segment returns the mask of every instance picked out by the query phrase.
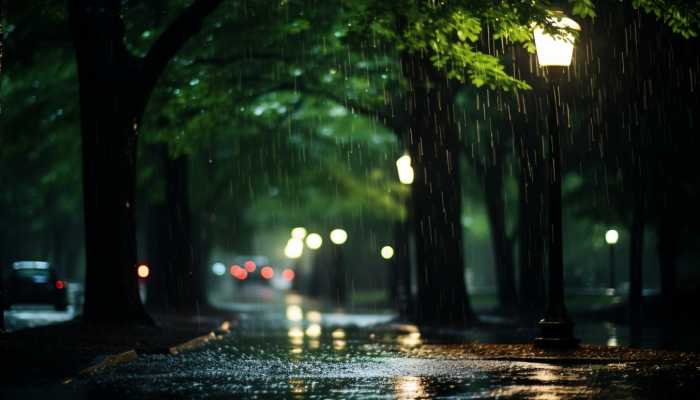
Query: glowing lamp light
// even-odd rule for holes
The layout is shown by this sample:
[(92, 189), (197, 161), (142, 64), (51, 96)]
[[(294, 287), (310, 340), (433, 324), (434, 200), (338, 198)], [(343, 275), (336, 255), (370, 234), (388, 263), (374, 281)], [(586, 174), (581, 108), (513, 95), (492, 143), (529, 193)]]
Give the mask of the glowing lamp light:
[(286, 280), (290, 282), (294, 279), (295, 275), (295, 271), (290, 268), (285, 268), (282, 273), (282, 277)]
[(312, 310), (307, 312), (306, 316), (307, 320), (311, 322), (320, 323), (322, 318), (322, 314), (318, 311)]
[(272, 267), (268, 266), (264, 266), (260, 271), (260, 275), (265, 279), (271, 279), (274, 275), (274, 271)]
[(396, 165), (400, 182), (407, 185), (412, 184), (414, 180), (414, 171), (411, 165), (411, 157), (408, 155), (404, 155), (396, 160)]
[(303, 239), (305, 238), (307, 234), (307, 230), (303, 227), (294, 227), (291, 232), (291, 236), (292, 238)]
[(393, 257), (394, 253), (394, 249), (390, 246), (387, 245), (387, 246), (382, 247), (380, 251), (381, 257), (387, 260), (391, 259)]
[(608, 230), (605, 235), (605, 240), (607, 244), (612, 245), (616, 244), (618, 242), (619, 238), (619, 234), (617, 230), (611, 229), (613, 230)]
[(321, 247), (323, 240), (321, 236), (319, 234), (315, 233), (310, 233), (306, 238), (306, 244), (310, 249), (315, 250), (319, 249)]
[(311, 338), (316, 338), (321, 336), (321, 330), (322, 332), (321, 325), (313, 323), (315, 324), (310, 324), (306, 330), (306, 335)]
[(343, 244), (347, 241), (348, 235), (346, 231), (338, 228), (339, 229), (335, 229), (330, 232), (330, 239), (334, 244), (339, 245)]
[(296, 305), (289, 305), (286, 310), (286, 318), (291, 321), (301, 321), (303, 318), (303, 311), (300, 306)]
[(223, 263), (219, 262), (217, 262), (212, 265), (212, 271), (215, 275), (219, 276), (223, 276), (226, 272), (226, 267)]
[(346, 334), (344, 330), (340, 328), (339, 328), (335, 330), (334, 330), (331, 335), (333, 339), (344, 339), (346, 336)]
[(65, 288), (65, 282), (61, 280), (57, 280), (55, 283), (55, 285), (56, 289), (61, 290)]
[[(550, 33), (545, 31), (543, 27), (539, 25), (534, 25), (533, 30), (538, 60), (540, 65), (544, 67), (551, 66), (569, 66), (571, 63), (575, 39), (574, 35), (570, 32), (560, 32)], [(552, 16), (548, 17), (548, 22), (555, 28), (565, 28), (578, 31), (581, 29), (579, 24), (569, 18), (565, 17), (563, 13), (559, 12), (555, 12)]]
[(147, 278), (150, 274), (150, 269), (147, 265), (143, 264), (142, 264), (138, 266), (137, 270), (137, 274), (139, 278), (143, 279)]
[(254, 261), (250, 260), (249, 260), (244, 263), (244, 267), (247, 272), (251, 272), (251, 273), (255, 271), (257, 267)]
[(303, 252), (304, 243), (301, 239), (292, 237), (288, 241), (286, 247), (285, 245), (284, 253), (287, 258), (293, 259), (300, 258)]

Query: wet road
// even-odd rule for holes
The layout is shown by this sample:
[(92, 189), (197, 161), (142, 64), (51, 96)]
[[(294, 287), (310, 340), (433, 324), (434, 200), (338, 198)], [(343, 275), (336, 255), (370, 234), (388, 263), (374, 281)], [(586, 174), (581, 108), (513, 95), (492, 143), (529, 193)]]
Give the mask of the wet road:
[[(76, 379), (68, 384), (53, 384), (29, 387), (4, 387), (0, 392), (2, 398), (44, 399), (49, 392), (56, 399), (285, 399), (492, 399), (619, 399), (696, 398), (700, 390), (700, 371), (696, 365), (658, 365), (639, 363), (584, 364), (569, 366), (478, 359), (462, 347), (438, 343), (413, 326), (405, 325), (390, 329), (373, 327), (391, 320), (392, 315), (373, 313), (346, 313), (323, 309), (297, 296), (282, 296), (277, 292), (265, 295), (218, 305), (240, 314), (239, 324), (229, 334), (198, 349), (177, 355), (141, 355), (135, 360), (86, 378)], [(60, 313), (47, 308), (18, 307), (6, 314), (13, 329), (72, 318), (72, 311)], [(580, 324), (576, 332), (586, 344), (626, 345), (625, 329), (609, 324)], [(482, 328), (465, 333), (460, 340), (496, 343), (527, 341), (532, 332)]]
[(177, 398), (246, 399), (323, 399), (332, 398), (355, 399), (491, 399), (617, 399), (696, 398), (700, 388), (700, 370), (695, 366), (624, 363), (601, 365), (558, 366), (539, 363), (477, 360), (470, 354), (427, 341), (414, 327), (406, 326), (400, 331), (375, 330), (365, 327), (390, 316), (323, 313), (295, 301), (279, 305), (249, 305), (239, 325), (232, 333), (197, 350), (175, 356), (147, 355), (129, 363), (61, 388), (74, 394), (76, 398), (122, 398), (145, 399)]
[(66, 311), (58, 311), (54, 310), (53, 306), (43, 305), (14, 305), (11, 309), (4, 312), (6, 330), (10, 332), (22, 329), (35, 327), (63, 322), (75, 318), (76, 314), (74, 306), (69, 305)]

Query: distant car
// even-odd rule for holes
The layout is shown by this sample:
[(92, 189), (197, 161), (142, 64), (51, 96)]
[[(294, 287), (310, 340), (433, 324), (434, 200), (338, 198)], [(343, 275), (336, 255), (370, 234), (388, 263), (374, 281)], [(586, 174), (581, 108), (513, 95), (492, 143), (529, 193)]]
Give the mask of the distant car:
[(13, 263), (11, 268), (5, 279), (6, 294), (5, 296), (4, 307), (8, 309), (15, 304), (52, 304), (56, 310), (63, 311), (67, 309), (68, 302), (67, 287), (66, 281), (59, 279), (55, 270), (50, 263), (43, 261), (19, 261)]
[(258, 284), (266, 286), (270, 286), (272, 277), (274, 276), (274, 269), (270, 266), (268, 257), (259, 255), (253, 256), (239, 256), (235, 257), (234, 262), (229, 271), (232, 276), (241, 284)]

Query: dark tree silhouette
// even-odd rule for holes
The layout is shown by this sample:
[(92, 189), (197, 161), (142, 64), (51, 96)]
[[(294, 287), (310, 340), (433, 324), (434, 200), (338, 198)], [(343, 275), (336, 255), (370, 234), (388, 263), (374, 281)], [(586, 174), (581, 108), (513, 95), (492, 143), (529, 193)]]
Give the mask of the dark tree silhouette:
[(222, 0), (198, 0), (186, 8), (159, 37), (144, 57), (138, 57), (128, 52), (124, 42), (124, 22), (122, 18), (122, 2), (118, 0), (72, 0), (67, 3), (77, 62), (80, 98), (83, 165), (83, 185), (86, 243), (86, 285), (84, 321), (88, 323), (101, 322), (150, 322), (150, 318), (145, 311), (139, 299), (135, 270), (137, 261), (135, 233), (135, 186), (137, 141), (141, 120), (151, 92), (167, 64), (189, 39), (201, 29), (202, 22), (219, 4)]

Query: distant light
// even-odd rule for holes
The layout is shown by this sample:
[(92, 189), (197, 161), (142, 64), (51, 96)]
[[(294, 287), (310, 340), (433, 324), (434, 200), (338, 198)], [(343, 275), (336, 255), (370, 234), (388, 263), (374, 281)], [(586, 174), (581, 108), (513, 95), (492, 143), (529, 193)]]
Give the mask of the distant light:
[(273, 277), (274, 273), (274, 271), (272, 267), (268, 266), (263, 266), (260, 271), (260, 275), (265, 279), (270, 279)]
[(418, 332), (412, 332), (406, 335), (399, 335), (396, 339), (400, 345), (407, 347), (414, 347), (418, 345), (422, 344), (421, 338), (421, 334)]
[(212, 271), (215, 275), (220, 276), (224, 275), (226, 272), (226, 267), (223, 263), (219, 262), (212, 264)]
[(255, 271), (257, 267), (254, 261), (250, 260), (246, 261), (245, 260), (244, 266), (246, 270), (246, 271), (251, 273)]
[(310, 324), (306, 330), (306, 335), (310, 337), (311, 338), (315, 338), (320, 337), (321, 333), (321, 327), (319, 324), (313, 323), (315, 324)]
[(307, 320), (311, 322), (320, 323), (322, 318), (322, 314), (318, 311), (312, 310), (307, 312), (306, 316)]
[[(535, 25), (533, 30), (539, 64), (543, 67), (550, 66), (569, 66), (571, 63), (575, 38), (573, 34), (569, 32), (552, 34), (545, 32), (544, 28), (539, 25)], [(564, 14), (559, 12), (552, 16), (548, 17), (548, 21), (554, 28), (568, 28), (577, 31), (581, 29), (579, 24), (572, 20), (564, 16)]]
[(335, 330), (334, 330), (331, 335), (333, 339), (344, 339), (346, 336), (346, 334), (344, 330), (340, 328), (339, 328)]
[(306, 246), (313, 250), (316, 250), (320, 248), (323, 242), (322, 238), (319, 234), (315, 233), (310, 233), (306, 238)]
[(289, 268), (285, 268), (282, 273), (282, 277), (286, 280), (291, 282), (294, 279), (295, 275), (295, 271)]
[(346, 231), (342, 229), (338, 228), (339, 229), (335, 229), (330, 232), (330, 238), (333, 243), (337, 245), (339, 245), (343, 244), (347, 241), (348, 235)]
[(304, 332), (298, 327), (291, 327), (288, 331), (288, 337), (293, 338), (301, 338), (304, 336)]
[(303, 239), (305, 238), (307, 234), (307, 230), (303, 227), (294, 227), (291, 232), (291, 236), (292, 238)]
[(291, 321), (301, 321), (303, 318), (303, 312), (300, 306), (296, 305), (289, 305), (286, 309), (286, 318)]
[(286, 246), (285, 245), (284, 253), (287, 258), (294, 259), (301, 257), (303, 250), (304, 244), (302, 240), (294, 237), (289, 239)]
[(60, 280), (57, 280), (55, 283), (55, 285), (56, 289), (61, 290), (65, 288), (65, 285), (64, 281)]
[(150, 274), (150, 270), (148, 266), (144, 264), (140, 264), (137, 269), (137, 273), (138, 277), (143, 279), (147, 278)]
[(393, 257), (394, 253), (394, 249), (390, 246), (387, 245), (387, 246), (382, 247), (380, 251), (381, 257), (387, 260), (391, 259)]
[(414, 171), (411, 165), (411, 157), (406, 154), (401, 157), (396, 161), (396, 165), (399, 177), (399, 181), (403, 184), (409, 185), (413, 183), (414, 179)]
[(605, 237), (606, 243), (612, 245), (617, 243), (619, 238), (619, 232), (613, 229), (612, 230), (608, 230), (605, 235)]
[(248, 272), (243, 268), (239, 265), (232, 265), (230, 268), (230, 274), (235, 278), (241, 280), (246, 280), (248, 276)]

